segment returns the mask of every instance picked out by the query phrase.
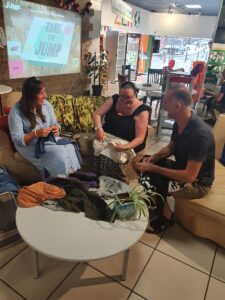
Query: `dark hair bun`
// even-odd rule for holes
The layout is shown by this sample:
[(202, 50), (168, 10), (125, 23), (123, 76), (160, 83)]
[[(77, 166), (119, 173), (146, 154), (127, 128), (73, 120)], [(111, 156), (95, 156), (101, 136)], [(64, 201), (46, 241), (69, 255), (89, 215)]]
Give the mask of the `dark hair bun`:
[(125, 81), (127, 82), (122, 83), (120, 87), (120, 89), (125, 88), (123, 89), (128, 89), (129, 88), (133, 89), (136, 95), (138, 94), (139, 90), (134, 83), (130, 81)]

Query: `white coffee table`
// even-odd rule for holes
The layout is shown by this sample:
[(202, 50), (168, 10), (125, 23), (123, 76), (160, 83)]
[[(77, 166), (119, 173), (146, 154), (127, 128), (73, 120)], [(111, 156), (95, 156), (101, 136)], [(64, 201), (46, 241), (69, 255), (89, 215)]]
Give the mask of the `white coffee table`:
[(96, 221), (86, 218), (83, 213), (73, 213), (69, 212), (53, 211), (43, 207), (38, 206), (30, 208), (22, 208), (18, 207), (16, 214), (16, 222), (19, 233), (23, 239), (33, 250), (33, 268), (34, 278), (38, 278), (38, 253), (57, 259), (65, 261), (80, 262), (86, 262), (106, 258), (116, 254), (125, 250), (124, 258), (120, 280), (125, 280), (126, 276), (129, 254), (129, 248), (139, 240), (145, 231), (147, 224), (147, 219), (143, 217), (139, 220), (122, 222), (118, 220), (112, 224), (101, 221)]

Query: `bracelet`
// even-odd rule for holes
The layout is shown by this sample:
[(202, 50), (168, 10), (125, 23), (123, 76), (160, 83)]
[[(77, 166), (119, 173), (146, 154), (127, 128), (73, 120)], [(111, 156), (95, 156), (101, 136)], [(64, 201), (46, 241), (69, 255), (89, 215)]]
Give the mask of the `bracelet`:
[(93, 130), (97, 131), (98, 129), (102, 129), (102, 126), (100, 125), (93, 128), (95, 129)]
[(36, 130), (34, 130), (35, 137), (38, 137)]

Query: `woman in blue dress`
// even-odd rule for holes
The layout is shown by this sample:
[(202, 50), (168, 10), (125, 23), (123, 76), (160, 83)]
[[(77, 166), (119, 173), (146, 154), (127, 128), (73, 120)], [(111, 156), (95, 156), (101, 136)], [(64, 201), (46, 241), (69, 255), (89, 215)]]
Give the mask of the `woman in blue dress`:
[(35, 155), (35, 148), (38, 137), (46, 137), (52, 131), (56, 137), (59, 135), (60, 126), (57, 121), (53, 108), (49, 102), (45, 100), (46, 96), (44, 83), (35, 77), (30, 77), (23, 84), (21, 100), (15, 104), (9, 114), (9, 119), (8, 119), (11, 136), (16, 149), (22, 156), (33, 164), (39, 170), (42, 177), (44, 178), (48, 176), (66, 176), (80, 168), (79, 162), (75, 152), (73, 144), (59, 145), (53, 143), (49, 144), (45, 143), (45, 152), (37, 159)]

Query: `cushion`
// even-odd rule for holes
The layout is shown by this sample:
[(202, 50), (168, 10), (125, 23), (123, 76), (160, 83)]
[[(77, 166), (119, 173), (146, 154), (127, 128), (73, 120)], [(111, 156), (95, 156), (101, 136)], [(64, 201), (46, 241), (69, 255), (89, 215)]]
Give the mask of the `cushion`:
[(82, 157), (83, 156), (93, 156), (93, 145), (94, 133), (78, 133), (80, 134), (76, 134), (73, 138), (77, 140)]
[(47, 98), (53, 107), (55, 113), (58, 121), (61, 125), (62, 127), (62, 131), (71, 131), (73, 128), (75, 122), (74, 118), (73, 109), (73, 99), (74, 99), (72, 95), (68, 95), (62, 94), (64, 95), (54, 95), (50, 96)]
[(105, 101), (105, 97), (98, 97), (82, 96), (74, 97), (70, 95), (54, 95), (48, 97), (48, 101), (52, 104), (58, 121), (62, 127), (62, 131), (71, 131), (76, 133), (89, 132), (93, 132), (94, 126), (92, 120), (92, 114), (96, 108), (100, 106)]
[(220, 161), (225, 167), (225, 143), (224, 146), (221, 157)]
[(75, 123), (74, 132), (76, 133), (89, 132), (93, 132), (94, 128), (94, 125), (92, 119), (92, 115), (96, 108), (100, 106), (104, 103), (105, 99), (105, 97), (99, 96), (101, 97), (95, 96), (90, 97), (88, 96), (81, 96), (79, 97), (75, 97), (74, 100), (74, 113)]
[(15, 160), (20, 162), (27, 163), (28, 161), (22, 156), (17, 152), (15, 152), (14, 155)]

